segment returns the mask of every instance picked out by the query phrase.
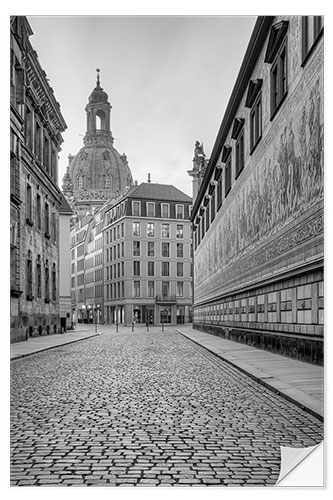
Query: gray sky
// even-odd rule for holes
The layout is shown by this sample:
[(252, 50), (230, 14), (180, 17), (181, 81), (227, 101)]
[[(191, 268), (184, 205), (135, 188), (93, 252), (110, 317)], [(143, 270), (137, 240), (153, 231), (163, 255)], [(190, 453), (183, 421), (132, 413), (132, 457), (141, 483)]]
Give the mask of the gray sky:
[(83, 136), (86, 130), (86, 118), (84, 109), (96, 81), (96, 68), (100, 68), (101, 85), (108, 94), (112, 105), (111, 128), (115, 140), (114, 145), (120, 154), (126, 153), (133, 176), (139, 183), (147, 180), (147, 173), (151, 173), (152, 182), (171, 183), (191, 196), (191, 180), (187, 173), (192, 167), (195, 140), (203, 141), (205, 153), (209, 157), (256, 19), (254, 16), (78, 16), (27, 16), (34, 33), (30, 39), (59, 102), (68, 127), (65, 133), (59, 165), (59, 184), (61, 185), (69, 154), (76, 154), (83, 145)]

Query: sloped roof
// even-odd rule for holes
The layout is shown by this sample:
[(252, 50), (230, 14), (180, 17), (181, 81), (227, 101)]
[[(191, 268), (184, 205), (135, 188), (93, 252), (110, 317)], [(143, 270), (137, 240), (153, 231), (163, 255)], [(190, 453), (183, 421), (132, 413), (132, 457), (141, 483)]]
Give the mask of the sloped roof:
[(129, 189), (125, 195), (125, 197), (150, 199), (161, 200), (175, 201), (192, 203), (192, 198), (187, 195), (181, 191), (177, 188), (171, 185), (152, 183), (142, 183), (137, 186), (133, 186)]
[(59, 214), (65, 214), (72, 215), (73, 213), (73, 212), (64, 196), (62, 192), (61, 191), (60, 198), (60, 203), (59, 210)]

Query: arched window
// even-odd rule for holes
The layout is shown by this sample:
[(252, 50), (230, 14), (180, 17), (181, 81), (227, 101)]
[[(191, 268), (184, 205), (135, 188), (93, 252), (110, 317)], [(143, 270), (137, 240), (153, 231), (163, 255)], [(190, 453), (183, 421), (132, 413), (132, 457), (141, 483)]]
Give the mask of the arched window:
[(106, 121), (105, 114), (103, 110), (98, 110), (96, 114), (96, 130), (105, 130), (106, 128)]

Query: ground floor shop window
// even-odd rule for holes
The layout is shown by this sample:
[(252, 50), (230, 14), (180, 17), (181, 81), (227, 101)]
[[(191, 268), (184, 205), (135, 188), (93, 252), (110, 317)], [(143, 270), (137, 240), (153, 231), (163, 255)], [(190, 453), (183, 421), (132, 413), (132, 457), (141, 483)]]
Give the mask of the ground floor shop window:
[(160, 310), (160, 322), (163, 323), (171, 323), (171, 306), (163, 306)]

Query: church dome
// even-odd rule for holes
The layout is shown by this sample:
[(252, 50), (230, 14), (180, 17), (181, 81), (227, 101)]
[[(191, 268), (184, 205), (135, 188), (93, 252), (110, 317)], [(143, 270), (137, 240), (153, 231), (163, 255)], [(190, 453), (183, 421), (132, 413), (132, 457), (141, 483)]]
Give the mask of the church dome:
[(92, 208), (102, 204), (120, 195), (125, 189), (133, 184), (132, 174), (125, 154), (121, 155), (113, 146), (114, 140), (110, 129), (111, 109), (107, 94), (100, 85), (99, 76), (98, 70), (96, 86), (90, 95), (85, 109), (87, 117), (87, 128), (84, 140), (84, 145), (75, 156), (70, 155), (66, 174), (63, 179), (63, 192), (75, 212), (84, 214)]
[[(73, 157), (70, 158), (69, 169), (69, 174), (72, 180), (74, 194), (76, 193), (79, 198), (83, 197), (86, 199), (90, 198), (95, 199), (99, 197), (104, 200), (116, 196), (125, 190), (126, 187), (132, 185), (132, 175), (127, 160), (126, 155), (121, 155), (113, 146), (101, 144), (94, 144), (96, 145), (85, 146)], [(101, 193), (101, 191), (106, 190), (108, 193)]]

